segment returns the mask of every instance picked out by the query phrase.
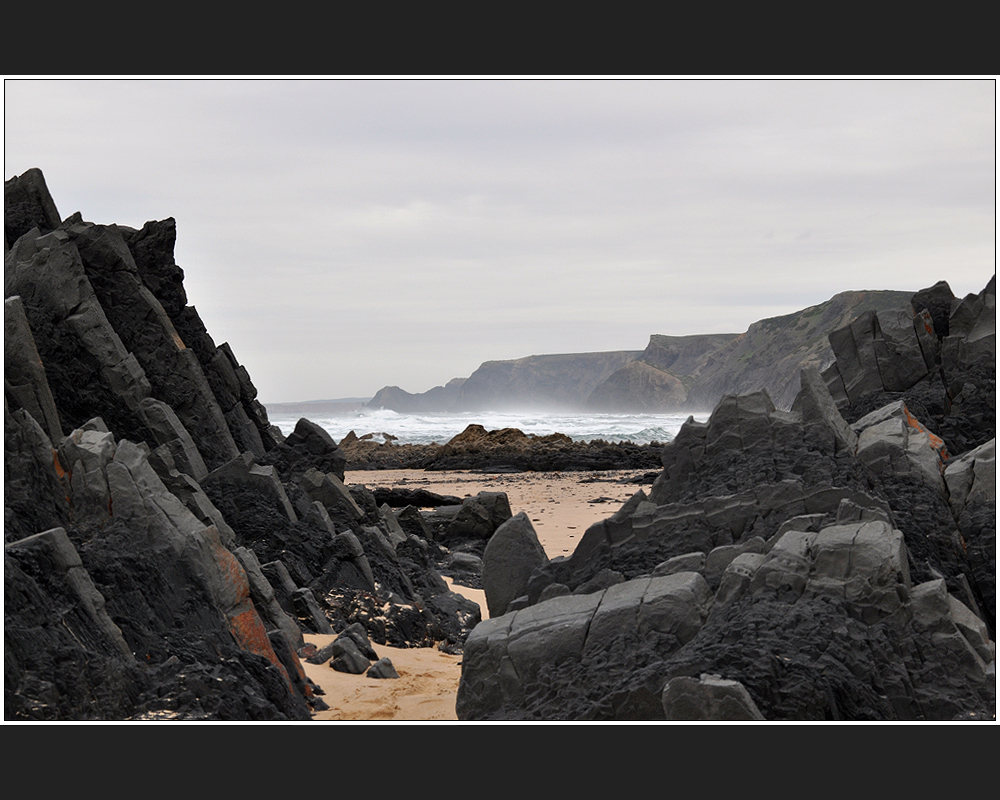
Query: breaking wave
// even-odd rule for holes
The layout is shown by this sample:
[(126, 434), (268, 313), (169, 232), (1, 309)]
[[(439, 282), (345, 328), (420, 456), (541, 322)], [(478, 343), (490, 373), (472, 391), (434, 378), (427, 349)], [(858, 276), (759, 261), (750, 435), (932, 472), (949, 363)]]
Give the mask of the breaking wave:
[[(379, 442), (385, 433), (394, 438), (397, 444), (443, 444), (473, 424), (481, 425), (488, 430), (516, 428), (528, 434), (543, 435), (561, 433), (579, 441), (631, 442), (636, 444), (665, 443), (671, 441), (685, 421), (691, 416), (700, 421), (707, 419), (709, 414), (637, 414), (529, 412), (501, 412), (491, 411), (452, 413), (400, 413), (385, 409), (365, 409), (346, 413), (309, 416), (310, 420), (320, 425), (339, 443), (351, 430), (359, 437), (372, 432)], [(270, 421), (287, 436), (303, 414), (269, 414)]]

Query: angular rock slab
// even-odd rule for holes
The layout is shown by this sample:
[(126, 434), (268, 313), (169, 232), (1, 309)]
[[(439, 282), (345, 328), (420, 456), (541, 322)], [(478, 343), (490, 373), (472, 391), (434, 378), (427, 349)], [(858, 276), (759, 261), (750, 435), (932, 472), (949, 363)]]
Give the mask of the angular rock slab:
[(63, 528), (55, 528), (5, 545), (5, 555), (14, 559), (16, 564), (22, 556), (26, 562), (31, 559), (51, 566), (46, 578), (51, 583), (59, 585), (63, 592), (62, 625), (82, 648), (87, 647), (132, 662), (134, 658), (118, 627), (105, 610), (105, 600), (84, 567), (79, 554)]
[(794, 602), (802, 597), (831, 596), (846, 600), (861, 620), (870, 623), (900, 609), (911, 584), (903, 534), (881, 519), (827, 527), (817, 532), (788, 531), (779, 538), (751, 576), (749, 591), (756, 596), (770, 596), (786, 602)]
[(334, 473), (323, 473), (315, 468), (310, 468), (303, 475), (298, 482), (310, 500), (320, 502), (331, 514), (339, 510), (345, 513), (353, 520), (359, 520), (364, 517), (364, 513), (341, 480)]
[(956, 517), (960, 517), (966, 506), (973, 503), (996, 504), (995, 452), (995, 438), (949, 461), (945, 469), (944, 476), (948, 491), (949, 500)]
[(41, 359), (24, 310), (23, 302), (19, 296), (6, 298), (4, 323), (5, 341), (4, 375), (5, 383), (5, 392), (15, 398), (17, 403), (35, 418), (53, 441), (58, 442), (63, 436), (62, 426)]
[(914, 417), (902, 400), (876, 410), (858, 420), (852, 427), (857, 434), (857, 456), (878, 475), (915, 473), (934, 491), (944, 494), (945, 490), (943, 475), (948, 455), (944, 442)]
[(573, 664), (585, 673), (589, 671), (599, 684), (605, 667), (630, 654), (630, 647), (641, 646), (664, 656), (692, 639), (705, 620), (711, 603), (711, 590), (701, 574), (678, 573), (667, 576), (631, 580), (591, 594), (560, 596), (499, 617), (489, 619), (476, 626), (467, 639), (456, 705), (458, 719), (520, 718), (526, 713), (525, 700), (537, 691), (548, 691), (542, 684), (553, 679), (560, 665)]
[(702, 674), (699, 679), (685, 676), (671, 679), (664, 688), (662, 701), (667, 721), (696, 721), (747, 722), (761, 721), (765, 719), (743, 685), (737, 681), (724, 679), (718, 675)]
[(490, 616), (497, 617), (504, 615), (512, 601), (527, 591), (528, 581), (534, 571), (548, 561), (547, 557), (525, 512), (519, 512), (498, 528), (488, 542), (483, 555), (482, 580)]

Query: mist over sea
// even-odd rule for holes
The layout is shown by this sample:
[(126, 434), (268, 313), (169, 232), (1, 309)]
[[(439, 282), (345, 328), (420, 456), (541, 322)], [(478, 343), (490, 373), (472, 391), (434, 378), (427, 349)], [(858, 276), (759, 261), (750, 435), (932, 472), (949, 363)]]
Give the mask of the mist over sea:
[(302, 416), (323, 427), (337, 443), (351, 431), (360, 437), (373, 432), (376, 441), (382, 441), (382, 433), (395, 437), (396, 444), (444, 444), (472, 424), (478, 424), (489, 430), (516, 428), (528, 434), (543, 435), (563, 433), (578, 441), (604, 440), (611, 442), (629, 441), (638, 444), (670, 442), (690, 415), (699, 421), (707, 420), (709, 413), (639, 414), (531, 412), (509, 412), (485, 411), (458, 413), (398, 413), (389, 409), (365, 409), (341, 413), (268, 413), (269, 420), (287, 437)]

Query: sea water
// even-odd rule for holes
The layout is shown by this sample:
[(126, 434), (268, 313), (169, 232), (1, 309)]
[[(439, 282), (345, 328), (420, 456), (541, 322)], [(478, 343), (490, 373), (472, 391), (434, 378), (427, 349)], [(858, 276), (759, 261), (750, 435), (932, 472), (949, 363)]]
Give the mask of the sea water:
[(384, 441), (383, 433), (392, 436), (396, 444), (444, 444), (473, 424), (481, 425), (488, 431), (514, 427), (528, 434), (545, 435), (559, 432), (579, 441), (631, 442), (636, 444), (667, 443), (672, 440), (685, 421), (692, 416), (699, 421), (707, 420), (709, 413), (638, 414), (531, 412), (509, 412), (487, 411), (455, 413), (398, 413), (390, 409), (364, 409), (336, 414), (268, 413), (269, 420), (286, 436), (293, 430), (298, 420), (304, 416), (325, 429), (337, 443), (352, 431), (359, 436), (373, 433), (376, 441)]

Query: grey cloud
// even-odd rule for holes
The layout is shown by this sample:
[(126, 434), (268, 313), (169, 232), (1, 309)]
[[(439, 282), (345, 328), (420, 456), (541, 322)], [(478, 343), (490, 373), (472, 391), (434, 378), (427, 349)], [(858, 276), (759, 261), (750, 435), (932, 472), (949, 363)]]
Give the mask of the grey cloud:
[(469, 81), (253, 80), (13, 80), (5, 82), (5, 177), (40, 166), (63, 216), (78, 210), (90, 221), (134, 225), (172, 215), (178, 220), (177, 260), (185, 270), (187, 294), (218, 341), (229, 341), (250, 371), (265, 402), (370, 394), (388, 383), (416, 392), (469, 373), (483, 360), (573, 350), (642, 349), (651, 333), (740, 332), (754, 320), (821, 302), (839, 290), (865, 288), (917, 289), (946, 278), (958, 294), (980, 290), (994, 270), (995, 87), (992, 80), (812, 81), (790, 80)]

